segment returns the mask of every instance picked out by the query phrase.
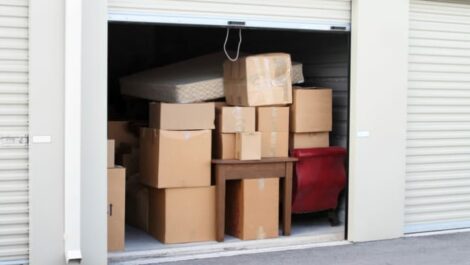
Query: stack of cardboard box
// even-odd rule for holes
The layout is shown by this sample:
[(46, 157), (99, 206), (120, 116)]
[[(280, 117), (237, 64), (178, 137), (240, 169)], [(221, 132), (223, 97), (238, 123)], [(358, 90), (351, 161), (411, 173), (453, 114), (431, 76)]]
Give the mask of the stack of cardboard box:
[(290, 149), (329, 147), (329, 133), (332, 129), (332, 90), (324, 88), (306, 88), (294, 87), (293, 92), (293, 103), (291, 106), (291, 115), (290, 119), (291, 123), (290, 130)]
[(261, 158), (261, 138), (259, 133), (255, 132), (255, 128), (256, 120), (254, 107), (250, 107), (228, 106), (223, 103), (217, 103), (216, 108), (216, 130), (215, 143), (216, 147), (215, 152), (215, 157), (219, 159), (228, 159), (255, 160)]
[(114, 157), (117, 165), (121, 165), (126, 169), (126, 173), (125, 218), (126, 223), (148, 232), (148, 222), (149, 208), (148, 204), (149, 192), (148, 187), (140, 183), (138, 179), (139, 169), (139, 144), (138, 131), (141, 126), (140, 123), (125, 121), (108, 121), (108, 139), (114, 139), (115, 143), (115, 148)]
[(262, 145), (261, 154), (263, 158), (276, 157), (288, 157), (289, 128), (289, 107), (271, 107), (257, 107), (257, 130), (261, 132), (262, 140)]
[[(226, 61), (224, 65), (224, 87), (227, 104), (233, 107), (219, 107), (218, 112), (218, 128), (222, 133), (217, 135), (218, 153), (218, 158), (249, 160), (272, 157), (288, 157), (289, 112), (287, 107), (259, 107), (290, 104), (292, 100), (291, 75), (291, 63), (289, 54), (274, 53), (251, 56), (241, 58), (235, 62)], [(271, 238), (278, 236), (279, 224), (279, 178), (269, 178), (265, 179), (249, 179), (227, 183), (226, 224), (226, 232), (243, 240)], [(234, 130), (235, 135), (227, 135), (227, 120), (236, 127), (241, 126), (243, 130)], [(255, 133), (255, 111), (253, 107), (256, 107), (257, 119)], [(250, 111), (250, 115), (243, 115), (242, 113)]]
[(119, 251), (124, 249), (125, 229), (125, 177), (126, 171), (124, 167), (116, 166), (115, 163), (115, 140), (109, 138), (107, 145), (107, 157), (108, 193), (107, 197), (108, 203), (108, 211), (107, 209), (108, 216), (107, 220), (108, 224), (108, 251)]
[(211, 184), (211, 131), (214, 127), (214, 103), (182, 104), (150, 103), (149, 128), (141, 128), (140, 135), (140, 182), (149, 187), (149, 233), (159, 240), (164, 243), (178, 243), (215, 240), (215, 189)]

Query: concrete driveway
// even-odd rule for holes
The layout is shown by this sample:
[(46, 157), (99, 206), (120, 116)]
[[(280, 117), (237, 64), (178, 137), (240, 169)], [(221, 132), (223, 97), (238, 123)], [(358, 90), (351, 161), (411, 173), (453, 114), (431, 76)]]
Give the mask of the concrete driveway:
[(457, 265), (470, 265), (470, 233), (462, 233), (448, 234), (418, 237), (411, 237), (391, 240), (352, 244), (348, 245), (288, 251), (268, 253), (244, 255), (219, 258), (206, 259), (167, 263), (173, 265), (246, 265), (259, 264), (282, 265), (290, 264), (303, 265), (340, 265), (344, 264), (351, 265), (422, 265), (444, 265), (448, 264)]

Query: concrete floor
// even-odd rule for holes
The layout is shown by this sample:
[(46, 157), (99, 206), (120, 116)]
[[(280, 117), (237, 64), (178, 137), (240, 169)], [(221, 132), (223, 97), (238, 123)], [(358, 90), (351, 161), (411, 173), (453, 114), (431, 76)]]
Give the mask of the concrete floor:
[(309, 264), (322, 265), (340, 265), (344, 264), (353, 265), (419, 265), (423, 264), (430, 265), (470, 265), (470, 233), (460, 233), (418, 237), (411, 237), (392, 240), (362, 243), (340, 246), (307, 249), (279, 252), (245, 255), (218, 258), (195, 260), (180, 262), (164, 263), (170, 265), (229, 265), (242, 264), (246, 265), (257, 264), (283, 265), (288, 264), (305, 265)]
[[(325, 235), (332, 235), (335, 241), (344, 240), (344, 221), (338, 226), (332, 227), (323, 213), (321, 214), (308, 214), (294, 215), (292, 221), (292, 238), (309, 236), (312, 243), (316, 243), (325, 242)], [(150, 235), (142, 231), (131, 226), (126, 226), (126, 234), (125, 251), (128, 252), (145, 250), (168, 249), (177, 249), (182, 247), (199, 246), (207, 246), (217, 244), (221, 244), (214, 241), (208, 242), (189, 243), (183, 244), (164, 244), (155, 239)], [(225, 239), (225, 243), (230, 243), (243, 242), (242, 240), (226, 235)], [(316, 236), (319, 240), (314, 240)]]

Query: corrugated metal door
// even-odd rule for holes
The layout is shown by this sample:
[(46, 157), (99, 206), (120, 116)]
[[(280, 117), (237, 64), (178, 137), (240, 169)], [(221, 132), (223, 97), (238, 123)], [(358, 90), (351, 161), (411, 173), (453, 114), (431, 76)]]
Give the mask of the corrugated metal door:
[(0, 0), (0, 264), (20, 264), (27, 263), (28, 259), (29, 231), (28, 196), (28, 0)]
[(470, 3), (466, 1), (424, 1), (412, 0), (410, 14), (410, 35), (407, 146), (407, 175), (406, 180), (405, 233), (470, 227), (470, 15)]
[(109, 19), (117, 21), (131, 21), (204, 24), (227, 25), (227, 21), (245, 21), (248, 26), (287, 28), (297, 28), (301, 23), (305, 28), (331, 29), (331, 27), (349, 27), (351, 10), (351, 0), (298, 0), (290, 1), (274, 0), (270, 1), (260, 0), (240, 0), (236, 1), (224, 0), (108, 0), (109, 12)]

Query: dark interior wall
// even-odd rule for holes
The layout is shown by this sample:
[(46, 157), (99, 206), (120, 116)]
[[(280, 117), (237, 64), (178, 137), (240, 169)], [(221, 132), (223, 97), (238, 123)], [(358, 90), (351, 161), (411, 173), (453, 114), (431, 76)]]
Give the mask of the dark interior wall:
[[(226, 28), (177, 26), (130, 23), (109, 23), (108, 53), (108, 77), (109, 115), (110, 119), (146, 119), (147, 109), (147, 101), (122, 97), (119, 91), (119, 78), (134, 73), (144, 70), (191, 58), (196, 56), (214, 52), (221, 52), (226, 34)], [(291, 54), (292, 59), (303, 63), (306, 85), (312, 86), (331, 87), (334, 92), (334, 128), (331, 139), (333, 145), (346, 146), (347, 140), (349, 56), (349, 34), (333, 32), (323, 32), (253, 29), (244, 29), (242, 33), (243, 39), (241, 50), (247, 53), (286, 52)], [(234, 50), (238, 40), (238, 30), (231, 30), (228, 49)]]

